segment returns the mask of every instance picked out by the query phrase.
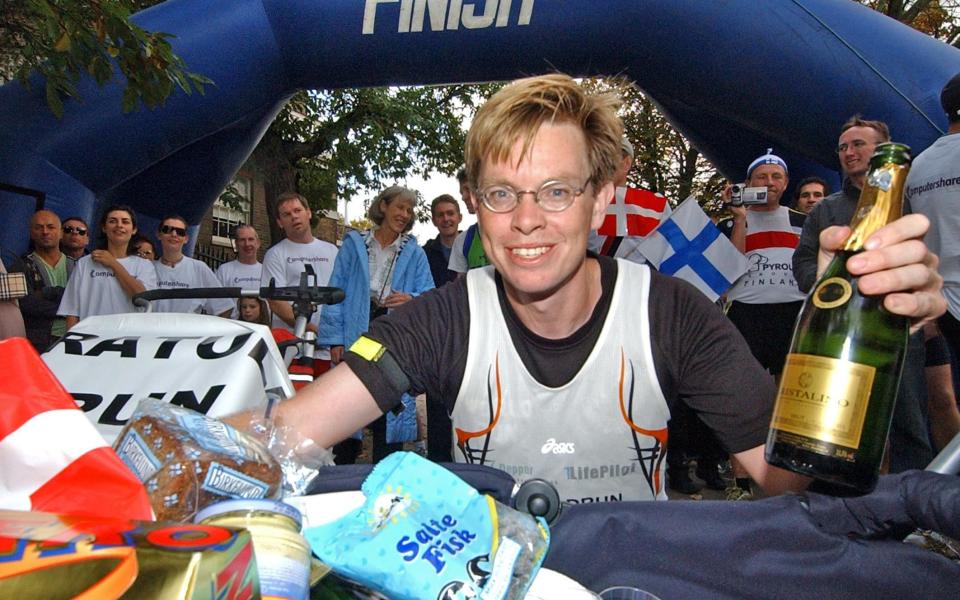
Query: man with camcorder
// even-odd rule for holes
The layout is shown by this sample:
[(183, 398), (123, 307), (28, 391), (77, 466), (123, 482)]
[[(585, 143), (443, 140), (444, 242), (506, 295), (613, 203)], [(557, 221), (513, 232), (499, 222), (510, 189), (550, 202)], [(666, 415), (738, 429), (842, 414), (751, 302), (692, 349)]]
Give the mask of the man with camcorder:
[[(746, 340), (751, 352), (763, 368), (779, 379), (791, 341), (792, 328), (801, 307), (804, 296), (799, 290), (793, 276), (791, 258), (798, 241), (806, 214), (781, 206), (780, 201), (789, 184), (788, 169), (784, 160), (769, 150), (748, 166), (746, 183), (726, 187), (722, 195), (733, 216), (717, 224), (749, 262), (748, 270), (727, 293), (729, 303), (727, 315)], [(731, 459), (735, 483), (726, 489), (726, 497), (730, 500), (748, 500), (752, 498), (751, 484), (746, 472), (735, 460)]]
[(727, 315), (745, 338), (752, 352), (764, 368), (777, 377), (781, 373), (790, 342), (792, 327), (804, 299), (793, 276), (791, 260), (802, 230), (805, 214), (780, 205), (780, 200), (789, 183), (787, 164), (770, 149), (748, 166), (746, 184), (730, 186), (722, 194), (734, 216), (717, 224), (749, 261), (748, 271), (736, 282), (727, 295), (730, 305)]

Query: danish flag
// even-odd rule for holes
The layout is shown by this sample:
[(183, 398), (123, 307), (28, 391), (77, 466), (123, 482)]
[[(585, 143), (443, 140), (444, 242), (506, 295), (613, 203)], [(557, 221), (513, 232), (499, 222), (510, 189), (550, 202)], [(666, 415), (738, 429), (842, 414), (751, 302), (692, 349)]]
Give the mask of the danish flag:
[(606, 207), (606, 217), (601, 226), (596, 232), (601, 236), (617, 236), (621, 237), (632, 236), (642, 237), (648, 235), (659, 225), (662, 220), (671, 214), (671, 208), (664, 196), (647, 190), (625, 187), (617, 187), (613, 201)]
[(143, 520), (151, 520), (153, 516), (148, 496), (141, 483), (109, 446), (25, 338), (11, 338), (0, 343), (0, 364), (4, 365), (4, 377), (0, 379), (0, 468), (0, 509), (28, 510)]

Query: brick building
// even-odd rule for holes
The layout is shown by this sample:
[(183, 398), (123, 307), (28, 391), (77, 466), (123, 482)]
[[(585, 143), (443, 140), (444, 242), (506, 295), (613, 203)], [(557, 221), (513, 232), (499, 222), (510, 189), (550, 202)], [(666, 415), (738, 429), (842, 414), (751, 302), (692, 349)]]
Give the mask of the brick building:
[[(258, 258), (262, 262), (263, 254), (272, 244), (270, 223), (267, 208), (267, 201), (263, 183), (254, 174), (241, 170), (230, 184), (239, 200), (239, 206), (231, 206), (218, 199), (211, 207), (201, 222), (193, 255), (215, 269), (221, 263), (233, 260), (235, 256), (230, 237), (231, 232), (239, 223), (252, 224), (261, 239), (261, 247)], [(314, 218), (314, 233), (316, 237), (339, 245), (343, 235), (343, 225), (338, 214), (334, 211), (320, 211)]]

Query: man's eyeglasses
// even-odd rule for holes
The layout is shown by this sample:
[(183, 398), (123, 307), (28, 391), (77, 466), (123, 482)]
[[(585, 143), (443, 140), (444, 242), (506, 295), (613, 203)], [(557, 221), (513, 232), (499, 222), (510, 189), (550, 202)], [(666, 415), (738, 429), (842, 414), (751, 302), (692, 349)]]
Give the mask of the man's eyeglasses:
[(187, 231), (185, 228), (166, 225), (162, 225), (159, 229), (160, 233), (165, 234), (170, 234), (174, 233), (181, 237), (185, 237), (187, 235)]
[(518, 203), (520, 196), (527, 194), (533, 194), (539, 207), (548, 212), (562, 212), (571, 206), (576, 197), (584, 193), (585, 187), (577, 188), (565, 182), (554, 180), (543, 183), (537, 190), (516, 190), (508, 185), (498, 184), (487, 186), (478, 190), (477, 193), (483, 205), (489, 210), (496, 213), (506, 213), (514, 210)]
[(62, 228), (65, 233), (69, 234), (86, 235), (88, 230), (80, 227), (65, 226)]

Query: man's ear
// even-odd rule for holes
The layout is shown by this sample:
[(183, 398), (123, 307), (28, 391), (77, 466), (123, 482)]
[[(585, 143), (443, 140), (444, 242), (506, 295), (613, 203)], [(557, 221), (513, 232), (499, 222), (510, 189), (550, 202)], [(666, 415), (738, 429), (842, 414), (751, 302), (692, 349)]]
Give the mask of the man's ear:
[(596, 230), (601, 226), (606, 215), (606, 209), (614, 197), (615, 193), (615, 184), (610, 180), (598, 188), (595, 195), (591, 212), (591, 229)]

